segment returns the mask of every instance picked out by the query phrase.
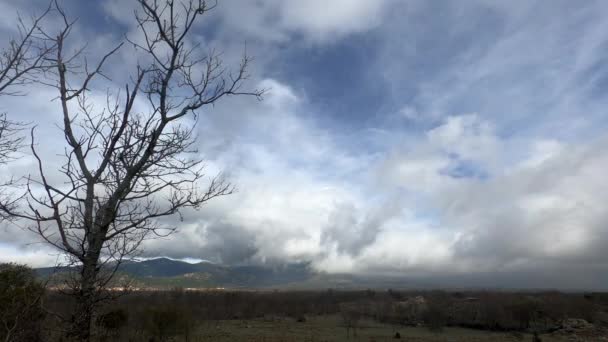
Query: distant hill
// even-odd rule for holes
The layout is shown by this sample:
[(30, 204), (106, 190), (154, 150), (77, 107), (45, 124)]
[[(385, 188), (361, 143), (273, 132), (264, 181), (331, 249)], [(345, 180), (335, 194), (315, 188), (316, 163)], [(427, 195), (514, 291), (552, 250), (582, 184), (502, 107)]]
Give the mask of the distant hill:
[[(288, 264), (274, 267), (258, 266), (230, 266), (220, 265), (208, 262), (202, 262), (194, 264), (166, 258), (159, 258), (140, 261), (126, 261), (119, 268), (116, 276), (117, 280), (131, 280), (134, 286), (162, 288), (179, 287), (215, 287), (248, 288), (275, 287), (305, 282), (313, 277), (314, 273), (306, 263)], [(36, 268), (37, 273), (40, 277), (47, 278), (52, 275), (56, 279), (67, 273), (71, 269), (64, 267)]]

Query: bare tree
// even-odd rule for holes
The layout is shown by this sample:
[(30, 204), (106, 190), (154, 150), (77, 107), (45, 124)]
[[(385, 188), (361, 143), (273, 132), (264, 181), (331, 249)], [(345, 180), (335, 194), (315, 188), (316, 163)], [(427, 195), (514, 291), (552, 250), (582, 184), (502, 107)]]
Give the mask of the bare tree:
[[(24, 127), (22, 123), (18, 122), (10, 121), (5, 113), (1, 113), (0, 116), (0, 170), (2, 170), (3, 166), (12, 159), (15, 152), (22, 146), (23, 138), (20, 134)], [(12, 189), (16, 182), (13, 178), (8, 178), (0, 181), (0, 201), (2, 205), (8, 208), (14, 209), (16, 204), (19, 199), (19, 196), (14, 195)], [(4, 212), (0, 212), (0, 221), (9, 220), (12, 218)]]
[[(144, 38), (140, 41), (126, 40), (139, 52), (141, 58), (128, 84), (114, 92), (108, 91), (106, 104), (101, 109), (89, 100), (94, 80), (107, 79), (103, 70), (123, 44), (110, 49), (91, 67), (81, 48), (70, 54), (66, 45), (75, 24), (55, 2), (55, 9), (64, 24), (57, 34), (44, 33), (49, 44), (57, 47), (50, 61), (56, 66), (52, 77), (43, 82), (57, 89), (62, 115), (62, 128), (66, 143), (63, 165), (54, 179), (62, 177), (65, 183), (54, 184), (36, 147), (34, 129), (31, 133), (31, 150), (38, 164), (38, 176), (27, 176), (27, 194), (20, 209), (0, 206), (9, 215), (32, 222), (31, 229), (49, 244), (65, 253), (78, 265), (78, 274), (72, 286), (77, 305), (71, 321), (71, 337), (83, 341), (90, 340), (92, 319), (97, 305), (106, 298), (104, 291), (121, 261), (136, 252), (145, 239), (172, 234), (176, 228), (160, 224), (160, 218), (177, 214), (184, 208), (198, 208), (207, 201), (233, 192), (233, 186), (220, 175), (207, 177), (204, 172), (204, 162), (196, 155), (194, 126), (185, 121), (188, 115), (196, 116), (197, 111), (229, 95), (248, 95), (261, 98), (263, 90), (243, 91), (240, 86), (248, 78), (247, 69), (250, 60), (245, 53), (235, 73), (225, 67), (219, 54), (212, 52), (206, 53), (189, 39), (196, 21), (216, 6), (202, 0), (137, 0), (139, 7), (134, 18)], [(138, 107), (136, 103), (140, 98), (145, 105)]]
[[(51, 10), (50, 5), (41, 15), (33, 17), (29, 22), (18, 16), (15, 36), (10, 39), (4, 49), (0, 50), (0, 96), (16, 96), (23, 95), (23, 86), (31, 83), (35, 77), (49, 70), (52, 66), (46, 58), (53, 49), (53, 45), (48, 43), (39, 32), (41, 23)], [(21, 133), (25, 125), (21, 122), (11, 121), (5, 113), (0, 113), (0, 166), (4, 166), (8, 162), (12, 160), (15, 152), (22, 146), (23, 138)], [(0, 201), (8, 206), (12, 206), (16, 200), (6, 189), (14, 184), (13, 179), (0, 182)], [(10, 218), (0, 212), (0, 219)]]
[(31, 23), (27, 23), (21, 16), (18, 16), (17, 23), (17, 30), (16, 36), (10, 39), (6, 48), (0, 51), (0, 95), (21, 95), (24, 93), (15, 88), (21, 86), (30, 84), (34, 81), (33, 76), (35, 76), (41, 71), (46, 71), (52, 66), (46, 58), (51, 51), (53, 51), (54, 46), (47, 41), (41, 31), (41, 22), (48, 15), (51, 10), (51, 5), (40, 15), (32, 18)]
[(6, 113), (2, 113), (0, 116), (0, 165), (4, 165), (13, 159), (14, 153), (22, 146), (23, 138), (19, 133), (23, 128), (21, 123), (12, 121), (8, 119)]
[(362, 309), (360, 303), (340, 303), (340, 312), (347, 335), (347, 338), (350, 338), (350, 332), (352, 329), (353, 337), (357, 338), (357, 330), (362, 314)]

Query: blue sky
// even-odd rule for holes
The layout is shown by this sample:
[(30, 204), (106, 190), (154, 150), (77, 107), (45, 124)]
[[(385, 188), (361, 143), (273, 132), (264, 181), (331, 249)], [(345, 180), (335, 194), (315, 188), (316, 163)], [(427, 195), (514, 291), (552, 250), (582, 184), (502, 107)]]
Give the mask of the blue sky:
[[(199, 148), (211, 172), (224, 170), (239, 189), (237, 194), (214, 201), (200, 211), (187, 213), (179, 233), (166, 240), (151, 241), (145, 245), (145, 255), (204, 259), (226, 263), (269, 263), (307, 261), (321, 271), (400, 275), (462, 279), (511, 279), (509, 286), (608, 287), (607, 267), (608, 209), (605, 205), (607, 155), (608, 21), (604, 18), (608, 5), (601, 1), (486, 1), (310, 0), (225, 0), (198, 25), (193, 40), (223, 51), (226, 63), (235, 63), (245, 48), (255, 58), (249, 85), (269, 89), (263, 102), (245, 98), (230, 98), (199, 113)], [(89, 42), (89, 58), (94, 58), (126, 36), (138, 39), (132, 18), (135, 1), (104, 0), (93, 2), (63, 0), (68, 13), (79, 18), (73, 44)], [(1, 99), (0, 108), (11, 116), (28, 119), (50, 127), (60, 119), (51, 89), (39, 88), (24, 98)], [(39, 245), (30, 245), (36, 238), (6, 225), (0, 236), (0, 260), (19, 260), (34, 265), (51, 264), (57, 256)], [(122, 82), (138, 59), (126, 46), (107, 68), (112, 81), (93, 85), (99, 94)], [(40, 12), (45, 1), (0, 1), (0, 29), (5, 37), (10, 34), (14, 13)], [(62, 135), (50, 128), (40, 134), (51, 165)], [(7, 174), (23, 174), (32, 161), (26, 150), (19, 161), (7, 167)]]

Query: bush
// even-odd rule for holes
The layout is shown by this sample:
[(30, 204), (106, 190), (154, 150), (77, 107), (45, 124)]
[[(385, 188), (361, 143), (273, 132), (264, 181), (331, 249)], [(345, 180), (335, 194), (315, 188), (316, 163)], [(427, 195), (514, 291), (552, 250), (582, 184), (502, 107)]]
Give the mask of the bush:
[(29, 267), (21, 265), (11, 264), (0, 264), (0, 340), (15, 341), (41, 341), (40, 333), (42, 324), (44, 317), (44, 312), (41, 305), (44, 292), (44, 287), (37, 281), (33, 272)]
[(118, 310), (113, 310), (98, 316), (96, 320), (96, 324), (103, 332), (104, 336), (117, 336), (122, 328), (125, 327), (128, 321), (128, 316), (126, 311), (122, 309), (116, 309)]
[(443, 304), (438, 302), (430, 301), (427, 310), (424, 312), (423, 317), (425, 323), (428, 328), (433, 331), (441, 331), (447, 323), (448, 319), (446, 308)]
[(528, 298), (524, 298), (512, 304), (509, 308), (512, 313), (514, 319), (518, 324), (518, 329), (523, 330), (529, 329), (532, 322), (535, 318), (536, 313), (538, 310), (538, 304), (535, 300)]
[(193, 323), (193, 318), (191, 312), (182, 308), (173, 305), (161, 308), (152, 308), (147, 310), (144, 314), (146, 317), (145, 328), (147, 332), (161, 341), (165, 341), (174, 336), (181, 335), (186, 337), (187, 339), (191, 331)]

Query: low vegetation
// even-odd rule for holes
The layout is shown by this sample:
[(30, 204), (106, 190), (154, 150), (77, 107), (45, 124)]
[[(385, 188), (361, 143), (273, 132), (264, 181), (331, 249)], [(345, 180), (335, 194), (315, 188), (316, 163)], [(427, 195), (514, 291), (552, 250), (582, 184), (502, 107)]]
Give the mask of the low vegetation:
[[(320, 291), (245, 291), (213, 290), (187, 291), (180, 288), (169, 291), (141, 291), (116, 294), (117, 299), (104, 307), (95, 318), (92, 340), (97, 341), (367, 341), (391, 341), (397, 339), (412, 341), (567, 341), (573, 338), (584, 341), (608, 340), (608, 293), (571, 293), (549, 292), (525, 293), (478, 291), (455, 292), (439, 291), (400, 291), (388, 290), (338, 291), (329, 289)], [(0, 316), (2, 323), (1, 341), (65, 341), (75, 303), (73, 297), (58, 290), (44, 290), (27, 267), (9, 264), (0, 266)]]
[(42, 302), (44, 294), (44, 288), (41, 284), (37, 282), (32, 270), (25, 266), (13, 264), (0, 264), (0, 341), (37, 341), (41, 339), (41, 325), (45, 317), (45, 314), (42, 307)]

